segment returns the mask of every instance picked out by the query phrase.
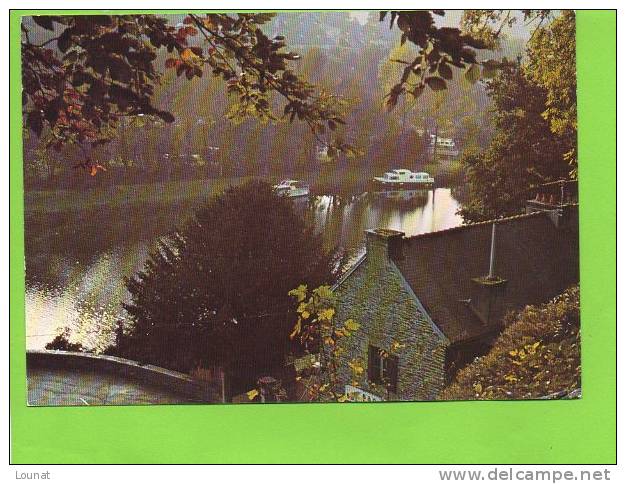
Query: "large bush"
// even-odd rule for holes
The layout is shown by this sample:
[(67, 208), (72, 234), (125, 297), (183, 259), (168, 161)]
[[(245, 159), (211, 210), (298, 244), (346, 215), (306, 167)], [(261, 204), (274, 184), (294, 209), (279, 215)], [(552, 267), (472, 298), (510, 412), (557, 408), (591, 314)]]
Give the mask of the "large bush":
[(288, 291), (304, 283), (314, 287), (333, 281), (335, 261), (323, 248), (321, 240), (296, 212), (290, 200), (276, 196), (269, 185), (259, 182), (252, 182), (236, 188), (231, 188), (199, 210), (185, 227), (163, 242), (151, 256), (142, 272), (126, 282), (133, 301), (124, 306), (132, 322), (118, 337), (117, 354), (182, 371), (198, 366), (216, 365), (237, 369), (240, 375), (246, 367), (258, 372), (269, 371), (282, 363), (289, 343), (288, 336), (295, 320)]
[(569, 289), (553, 300), (541, 306), (528, 306), (507, 321), (507, 326), (488, 354), (477, 359), (459, 372), (454, 382), (442, 392), (440, 398), (448, 400), (489, 399), (524, 399), (566, 394), (581, 387), (580, 335), (580, 306), (579, 287), (575, 286)]

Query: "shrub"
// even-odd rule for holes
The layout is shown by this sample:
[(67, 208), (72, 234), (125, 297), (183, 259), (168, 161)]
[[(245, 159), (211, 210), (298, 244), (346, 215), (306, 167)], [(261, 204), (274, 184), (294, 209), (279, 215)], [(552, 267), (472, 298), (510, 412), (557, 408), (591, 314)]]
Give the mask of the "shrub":
[(440, 398), (446, 400), (491, 399), (532, 399), (556, 394), (563, 395), (581, 387), (580, 335), (580, 307), (579, 286), (574, 286), (549, 302), (540, 306), (528, 306), (518, 313), (507, 318), (505, 329), (495, 342), (493, 347), (488, 354), (477, 359), (459, 372), (454, 382), (441, 393)]
[(45, 349), (50, 350), (57, 350), (75, 352), (81, 352), (85, 350), (80, 343), (74, 343), (70, 342), (70, 328), (63, 328), (65, 329), (50, 342), (45, 345)]

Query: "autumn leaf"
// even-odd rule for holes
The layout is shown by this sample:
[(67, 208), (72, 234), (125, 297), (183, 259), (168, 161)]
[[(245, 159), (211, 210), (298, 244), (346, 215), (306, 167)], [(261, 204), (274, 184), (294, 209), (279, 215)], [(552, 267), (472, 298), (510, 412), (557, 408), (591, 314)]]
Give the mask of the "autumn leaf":
[(255, 397), (259, 395), (259, 394), (258, 390), (254, 389), (247, 392), (246, 393), (247, 396), (249, 400), (253, 400)]
[(95, 176), (98, 172), (99, 170), (106, 171), (106, 168), (99, 164), (95, 164), (97, 165), (91, 165), (90, 170), (90, 174), (91, 176)]
[(324, 310), (320, 311), (318, 315), (319, 319), (324, 320), (331, 321), (335, 313), (335, 311), (333, 308), (329, 308)]
[(399, 343), (398, 341), (393, 341), (391, 346), (391, 350), (394, 351), (406, 347), (406, 344)]
[(306, 297), (307, 290), (307, 286), (305, 285), (300, 285), (295, 289), (289, 291), (288, 295), (291, 296), (296, 297), (298, 302), (303, 302)]
[(360, 324), (352, 319), (348, 319), (344, 324), (345, 328), (350, 331), (355, 331), (359, 329), (360, 328)]
[(313, 291), (316, 296), (320, 298), (329, 298), (333, 296), (332, 289), (328, 286), (320, 286)]
[(195, 54), (191, 48), (186, 48), (181, 52), (180, 56), (183, 61), (188, 62), (192, 62), (200, 58)]
[(354, 372), (354, 373), (358, 375), (363, 373), (365, 371), (364, 370), (363, 366), (358, 363), (359, 362), (352, 361), (348, 363), (348, 365)]
[(293, 329), (292, 333), (289, 336), (290, 339), (292, 339), (301, 332), (301, 318), (298, 318), (298, 320), (296, 324)]

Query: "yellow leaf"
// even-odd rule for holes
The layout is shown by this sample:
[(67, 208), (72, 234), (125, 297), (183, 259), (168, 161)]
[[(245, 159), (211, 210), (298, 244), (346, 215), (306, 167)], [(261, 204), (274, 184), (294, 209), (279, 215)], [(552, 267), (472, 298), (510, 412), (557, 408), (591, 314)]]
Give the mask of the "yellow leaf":
[(340, 403), (346, 402), (348, 400), (348, 396), (344, 394), (345, 395), (340, 396), (337, 401)]
[(259, 393), (258, 390), (254, 389), (252, 390), (251, 390), (246, 393), (249, 400), (253, 400)]
[(335, 313), (335, 311), (333, 308), (330, 308), (320, 311), (318, 315), (319, 319), (324, 320), (330, 321), (333, 317)]
[(392, 351), (394, 351), (398, 349), (403, 348), (407, 345), (403, 344), (402, 344), (396, 341), (394, 341), (391, 346)]
[(354, 373), (358, 375), (363, 373), (364, 369), (362, 365), (357, 361), (359, 360), (354, 360), (349, 362), (348, 361), (348, 366), (352, 369)]
[(305, 310), (306, 311), (302, 311), (301, 316), (302, 314), (302, 318), (306, 319), (309, 318), (310, 314), (309, 312)]
[(330, 286), (320, 286), (313, 291), (314, 294), (320, 298), (328, 298), (332, 297), (333, 294)]
[(181, 53), (180, 55), (181, 59), (187, 62), (198, 58), (198, 56), (189, 48), (185, 48)]
[(344, 324), (345, 328), (349, 330), (350, 331), (355, 331), (359, 329), (360, 328), (360, 324), (355, 321), (351, 319), (348, 319)]
[(298, 302), (302, 302), (306, 298), (307, 286), (305, 285), (299, 285), (298, 288), (289, 291), (288, 295), (296, 297)]

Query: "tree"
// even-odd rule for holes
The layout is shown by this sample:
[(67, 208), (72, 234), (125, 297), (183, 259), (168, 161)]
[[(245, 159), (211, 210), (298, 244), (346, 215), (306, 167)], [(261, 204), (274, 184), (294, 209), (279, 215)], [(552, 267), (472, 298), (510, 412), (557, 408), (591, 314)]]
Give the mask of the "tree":
[(580, 335), (580, 289), (575, 285), (553, 300), (540, 306), (529, 306), (507, 320), (505, 329), (487, 355), (479, 358), (459, 372), (453, 383), (442, 392), (440, 398), (445, 400), (508, 399), (512, 400), (552, 396), (557, 397), (565, 396), (581, 387)]
[[(254, 117), (273, 120), (280, 116), (305, 122), (320, 141), (327, 145), (330, 158), (341, 152), (351, 157), (356, 153), (353, 147), (338, 136), (328, 141), (321, 136), (328, 130), (333, 132), (343, 122), (344, 100), (312, 85), (295, 73), (293, 64), (301, 56), (286, 49), (285, 37), (278, 35), (271, 39), (263, 32), (263, 26), (274, 17), (271, 13), (187, 15), (179, 26), (168, 25), (166, 19), (155, 15), (37, 16), (22, 24), (23, 104), (25, 127), (40, 136), (44, 133), (48, 145), (58, 149), (67, 142), (77, 144), (85, 149), (85, 165), (94, 175), (99, 170), (90, 159), (88, 147), (104, 143), (113, 138), (123, 118), (141, 116), (173, 122), (172, 114), (154, 105), (153, 96), (161, 77), (158, 52), (164, 48), (169, 54), (164, 66), (189, 79), (202, 76), (206, 69), (226, 83), (226, 90), (235, 101), (229, 115), (235, 117)], [(406, 65), (399, 81), (388, 93), (387, 105), (392, 109), (401, 95), (408, 92), (417, 97), (427, 85), (434, 90), (443, 90), (452, 75), (451, 67), (467, 68), (467, 77), (475, 81), (480, 75), (475, 49), (487, 47), (484, 42), (459, 29), (436, 26), (433, 15), (443, 16), (443, 10), (404, 12), (400, 11), (380, 12), (381, 22), (389, 15), (391, 29), (396, 27), (401, 31), (400, 44), (408, 42), (418, 47), (418, 55), (412, 60), (399, 60)], [(280, 107), (271, 99), (274, 93), (284, 101)], [(33, 23), (48, 32), (43, 37)], [(493, 68), (493, 64), (483, 63), (483, 69)]]
[[(22, 25), (23, 104), (25, 127), (40, 136), (45, 132), (48, 145), (58, 149), (65, 144), (74, 143), (83, 146), (95, 146), (110, 140), (124, 117), (145, 116), (170, 122), (174, 119), (170, 113), (153, 105), (153, 94), (161, 76), (157, 66), (158, 50), (162, 48), (171, 54), (164, 65), (189, 79), (202, 76), (207, 65), (214, 76), (225, 81), (229, 94), (238, 98), (232, 116), (254, 116), (270, 119), (276, 118), (268, 95), (275, 92), (284, 99), (283, 115), (306, 122), (316, 134), (328, 127), (332, 130), (343, 121), (339, 109), (343, 102), (330, 94), (319, 91), (295, 74), (291, 65), (300, 55), (285, 50), (284, 38), (280, 36), (270, 39), (261, 31), (261, 26), (273, 18), (274, 13), (242, 14), (234, 17), (226, 14), (188, 15), (181, 26), (169, 26), (166, 19), (155, 15), (87, 16), (33, 16), (33, 22), (50, 33), (45, 40), (38, 42), (31, 39), (33, 26)], [(349, 145), (337, 141), (332, 145), (333, 149), (350, 153)], [(87, 154), (85, 166), (94, 171)], [(193, 37), (200, 37), (204, 42), (193, 42)]]
[[(294, 299), (297, 306), (297, 320), (288, 338), (300, 342), (305, 355), (299, 360), (308, 362), (294, 377), (304, 391), (294, 397), (299, 401), (336, 402), (340, 403), (353, 401), (346, 392), (345, 383), (340, 375), (341, 365), (345, 363), (349, 369), (350, 385), (355, 388), (363, 387), (367, 378), (365, 361), (359, 357), (348, 359), (344, 356), (347, 352), (346, 344), (360, 328), (360, 323), (350, 318), (340, 322), (336, 316), (336, 296), (330, 286), (324, 285), (310, 291), (305, 283), (288, 292)], [(376, 384), (368, 381), (368, 387), (389, 394), (391, 382), (386, 379)], [(260, 386), (247, 392), (249, 400), (259, 400), (259, 396), (268, 391)], [(401, 342), (393, 341), (391, 347), (394, 351), (404, 346)], [(386, 351), (381, 350), (380, 356), (384, 358), (390, 357)], [(358, 395), (353, 397), (359, 399)]]
[[(324, 402), (333, 401), (342, 403), (349, 400), (340, 381), (338, 373), (341, 355), (346, 351), (341, 344), (360, 328), (360, 324), (352, 319), (341, 322), (336, 319), (336, 297), (329, 285), (322, 285), (310, 291), (305, 283), (288, 292), (297, 304), (297, 321), (288, 338), (298, 341), (306, 356), (312, 356), (309, 367), (304, 369), (295, 378), (304, 386), (304, 393), (300, 398), (309, 401)], [(353, 385), (358, 386), (365, 373), (365, 363), (357, 358), (348, 362), (352, 373)], [(249, 400), (259, 400), (257, 397), (264, 393), (264, 388), (254, 388), (247, 392)]]
[(524, 9), (519, 11), (521, 15), (516, 14), (514, 10), (507, 10), (484, 9), (480, 10), (464, 10), (461, 22), (462, 29), (476, 38), (480, 39), (486, 44), (492, 48), (498, 46), (502, 38), (503, 31), (505, 27), (510, 28), (521, 19), (526, 25), (535, 24), (534, 36), (535, 31), (541, 28), (544, 22), (551, 19), (553, 15), (553, 11), (548, 9)]
[(528, 199), (530, 187), (548, 181), (560, 179), (568, 176), (568, 164), (562, 161), (566, 145), (563, 140), (552, 133), (548, 122), (542, 115), (545, 109), (546, 95), (545, 90), (531, 82), (524, 74), (522, 65), (505, 67), (495, 78), (487, 83), (487, 91), (493, 102), (492, 117), (496, 132), (487, 149), (481, 152), (471, 150), (465, 153), (462, 160), (466, 170), (468, 198), (460, 212), (466, 222), (474, 222), (519, 213)]
[(199, 365), (212, 365), (248, 367), (261, 372), (284, 362), (293, 315), (288, 291), (303, 282), (317, 285), (334, 282), (336, 264), (333, 257), (323, 248), (321, 238), (295, 211), (290, 200), (276, 196), (269, 185), (259, 182), (251, 182), (236, 188), (231, 188), (199, 210), (187, 225), (162, 242), (152, 254), (143, 271), (126, 282), (132, 301), (125, 306), (132, 323), (126, 328), (116, 351), (124, 356), (184, 371)]
[(574, 17), (573, 13), (565, 11), (551, 22), (547, 28), (538, 28), (531, 39), (527, 51), (527, 61), (501, 68), (494, 79), (487, 81), (488, 94), (493, 102), (492, 116), (496, 132), (489, 146), (483, 152), (471, 151), (465, 153), (462, 161), (466, 169), (468, 199), (460, 213), (468, 223), (518, 213), (522, 210), (532, 188), (538, 184), (576, 176), (576, 122)]
[[(392, 29), (395, 24), (402, 33), (400, 40), (401, 47), (408, 41), (418, 48), (417, 54), (411, 59), (394, 59), (394, 61), (404, 65), (400, 79), (388, 92), (386, 104), (390, 110), (396, 106), (400, 97), (407, 93), (418, 99), (427, 86), (434, 91), (446, 90), (448, 80), (452, 79), (453, 73), (452, 68), (466, 68), (466, 77), (474, 82), (480, 78), (481, 72), (475, 49), (487, 49), (487, 44), (474, 36), (457, 28), (436, 27), (433, 15), (444, 16), (444, 10), (433, 10), (431, 11), (389, 11), (389, 25)], [(485, 63), (484, 68), (490, 70), (496, 63)], [(383, 11), (380, 15), (380, 21), (384, 20), (388, 13)]]
[(575, 14), (572, 10), (566, 10), (559, 16), (546, 28), (538, 29), (529, 43), (526, 70), (528, 77), (534, 82), (546, 90), (546, 103), (542, 116), (549, 122), (551, 131), (564, 140), (567, 146), (563, 158), (570, 164), (574, 177), (577, 172), (577, 126), (576, 61)]

